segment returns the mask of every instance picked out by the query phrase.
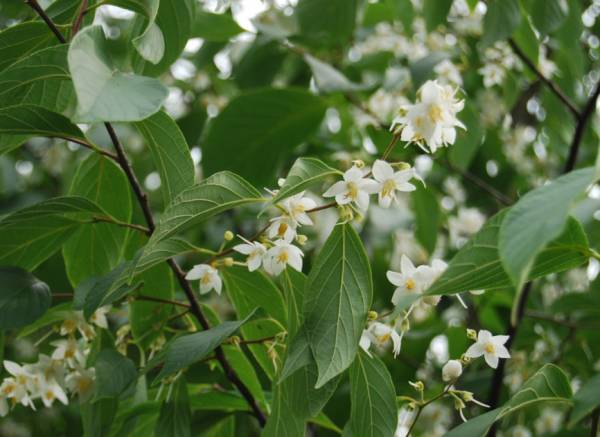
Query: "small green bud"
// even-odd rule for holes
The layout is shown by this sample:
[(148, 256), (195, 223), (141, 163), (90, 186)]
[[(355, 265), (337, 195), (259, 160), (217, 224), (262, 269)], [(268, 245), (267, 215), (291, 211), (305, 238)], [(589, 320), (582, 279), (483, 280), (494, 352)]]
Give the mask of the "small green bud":
[(224, 240), (227, 241), (232, 241), (234, 238), (234, 233), (228, 230), (224, 233)]
[(378, 317), (378, 313), (375, 311), (369, 311), (368, 314), (368, 320), (376, 320)]
[(467, 337), (472, 340), (477, 340), (477, 333), (475, 330), (471, 329), (467, 329)]

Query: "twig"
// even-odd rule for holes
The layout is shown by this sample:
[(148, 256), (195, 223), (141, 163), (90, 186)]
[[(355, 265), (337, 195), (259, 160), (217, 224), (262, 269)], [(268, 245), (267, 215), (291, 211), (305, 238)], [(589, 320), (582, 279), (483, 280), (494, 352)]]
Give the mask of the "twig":
[(539, 70), (534, 62), (527, 57), (527, 56), (513, 39), (509, 37), (508, 42), (514, 52), (531, 71), (555, 94), (565, 105), (568, 108), (575, 118), (580, 118), (580, 112), (566, 94), (552, 81), (548, 78)]
[(115, 224), (115, 225), (132, 229), (143, 233), (147, 235), (151, 233), (149, 229), (141, 225), (134, 224), (120, 221), (116, 220), (111, 217), (99, 216), (95, 216), (92, 220), (86, 223), (99, 223), (99, 222)]
[(560, 319), (544, 313), (537, 311), (531, 310), (527, 310), (529, 311), (525, 311), (525, 317), (546, 321), (550, 322), (567, 327), (573, 329), (577, 328), (577, 325), (568, 321)]
[[(141, 208), (151, 234), (155, 230), (155, 225), (148, 199), (134, 173), (128, 160), (125, 152), (111, 124), (106, 122), (105, 127), (110, 137), (117, 154), (117, 162), (125, 173), (132, 189)], [(254, 397), (247, 387), (240, 379), (226, 358), (220, 345), (214, 352), (226, 376), (248, 402), (261, 427), (266, 424), (266, 418)], [(209, 330), (211, 326), (202, 311), (191, 287), (185, 278), (185, 274), (173, 258), (166, 261), (173, 271), (189, 302), (191, 311), (204, 330)], [(45, 12), (39, 5), (36, 0), (27, 0), (28, 4), (33, 8), (52, 30), (61, 43), (66, 43), (65, 39)]]
[(71, 38), (72, 38), (76, 35), (80, 28), (84, 17), (87, 11), (88, 5), (88, 0), (82, 0), (78, 13), (73, 23), (72, 27)]
[(190, 305), (183, 302), (160, 298), (156, 297), (139, 294), (134, 297), (136, 301), (137, 300), (148, 301), (167, 304), (182, 307), (189, 309)]
[(572, 142), (570, 146), (569, 155), (563, 170), (563, 174), (567, 173), (574, 169), (577, 159), (579, 148), (588, 122), (595, 109), (597, 100), (600, 94), (600, 80), (596, 85), (595, 89), (578, 118)]
[(110, 152), (102, 149), (90, 143), (77, 138), (69, 137), (58, 137), (67, 141), (75, 143), (107, 157), (111, 159), (116, 160), (117, 156)]

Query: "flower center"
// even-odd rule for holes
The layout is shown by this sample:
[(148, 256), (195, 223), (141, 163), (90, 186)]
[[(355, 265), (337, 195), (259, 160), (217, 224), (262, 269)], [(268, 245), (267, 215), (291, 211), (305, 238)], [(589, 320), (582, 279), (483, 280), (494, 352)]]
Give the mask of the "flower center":
[(434, 104), (429, 106), (428, 115), (430, 119), (434, 122), (440, 122), (442, 119), (442, 112), (441, 108), (437, 105)]
[(356, 183), (354, 182), (348, 182), (347, 185), (347, 190), (346, 197), (347, 197), (355, 201), (358, 195), (358, 187)]
[(209, 273), (208, 272), (204, 274), (201, 279), (201, 283), (204, 285), (208, 285), (211, 281), (211, 278)]
[(413, 279), (411, 278), (410, 278), (406, 281), (405, 285), (408, 290), (412, 290), (414, 289), (416, 285)]
[(382, 196), (384, 197), (391, 196), (394, 192), (396, 188), (396, 183), (393, 179), (389, 179), (384, 182), (382, 192)]
[(284, 264), (288, 262), (289, 256), (287, 251), (281, 251), (276, 258), (278, 263), (282, 263)]
[(494, 353), (495, 349), (493, 344), (491, 343), (487, 343), (484, 348), (487, 353)]
[(377, 337), (378, 342), (380, 343), (384, 343), (388, 341), (391, 335), (391, 333), (388, 333), (378, 336)]
[(75, 350), (72, 348), (67, 348), (65, 351), (64, 357), (67, 358), (73, 358), (75, 354)]
[(13, 384), (9, 384), (4, 387), (3, 392), (5, 395), (9, 395), (15, 390), (15, 386)]
[(47, 390), (45, 393), (46, 400), (47, 399), (51, 401), (55, 398), (55, 396), (52, 390)]
[(280, 223), (278, 230), (278, 235), (282, 237), (283, 237), (286, 232), (288, 228), (288, 225), (285, 223)]
[(77, 384), (78, 390), (81, 394), (81, 392), (85, 392), (90, 385), (90, 380), (86, 378), (80, 378)]

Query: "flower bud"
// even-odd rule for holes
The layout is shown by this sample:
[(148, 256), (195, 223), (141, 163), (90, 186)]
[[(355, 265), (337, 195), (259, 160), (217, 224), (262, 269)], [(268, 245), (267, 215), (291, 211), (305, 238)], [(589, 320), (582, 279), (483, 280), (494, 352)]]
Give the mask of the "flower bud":
[(423, 392), (425, 388), (423, 382), (419, 380), (420, 381), (412, 382), (409, 381), (409, 383), (415, 390), (419, 392)]
[(227, 241), (232, 241), (234, 238), (234, 233), (228, 230), (224, 233), (224, 240)]
[(402, 171), (402, 170), (406, 170), (411, 168), (411, 166), (409, 163), (405, 162), (398, 162), (393, 164), (392, 165), (392, 166), (397, 168)]
[(467, 337), (472, 340), (477, 340), (477, 332), (475, 330), (471, 329), (467, 329)]
[(308, 241), (308, 237), (307, 236), (302, 234), (298, 234), (296, 237), (296, 241), (297, 241), (299, 245), (304, 245)]
[(231, 257), (227, 257), (223, 259), (223, 265), (227, 267), (230, 267), (234, 265), (234, 259)]
[(443, 381), (448, 382), (458, 379), (462, 373), (462, 363), (458, 360), (450, 360), (442, 367), (442, 377)]
[(355, 160), (351, 162), (358, 168), (363, 168), (365, 165), (364, 161), (360, 160)]
[(407, 332), (410, 328), (410, 323), (408, 317), (406, 317), (401, 321), (401, 325), (400, 327), (402, 333)]
[(277, 182), (278, 186), (281, 187), (285, 184), (286, 179), (284, 178), (279, 178)]
[(239, 336), (231, 336), (229, 340), (229, 341), (232, 345), (239, 346), (241, 340)]
[(376, 320), (378, 316), (378, 313), (376, 311), (372, 311), (372, 310), (368, 312), (368, 320)]

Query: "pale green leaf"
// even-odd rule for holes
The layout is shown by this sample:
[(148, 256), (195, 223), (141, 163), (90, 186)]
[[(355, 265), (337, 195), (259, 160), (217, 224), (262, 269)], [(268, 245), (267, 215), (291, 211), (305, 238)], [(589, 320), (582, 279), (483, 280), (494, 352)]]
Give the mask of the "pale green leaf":
[(208, 12), (198, 9), (196, 13), (195, 20), (192, 29), (192, 37), (196, 38), (201, 38), (207, 41), (218, 42), (226, 42), (243, 31), (243, 30), (236, 22), (231, 15), (226, 13), (218, 14)]
[(270, 202), (275, 203), (301, 192), (307, 189), (326, 178), (335, 175), (341, 175), (341, 172), (329, 166), (316, 158), (303, 157), (297, 159), (294, 163), (285, 179), (284, 183)]
[(68, 54), (68, 63), (77, 96), (78, 105), (77, 110), (77, 121), (82, 122), (140, 121), (157, 112), (160, 108), (168, 93), (167, 89), (156, 79), (121, 72), (116, 69), (107, 46), (106, 39), (101, 26), (90, 26), (79, 32), (71, 42)]
[(311, 69), (316, 86), (320, 92), (324, 93), (343, 92), (349, 92), (362, 90), (366, 88), (366, 86), (362, 84), (358, 84), (351, 81), (341, 72), (330, 65), (308, 54), (304, 54), (304, 59)]

